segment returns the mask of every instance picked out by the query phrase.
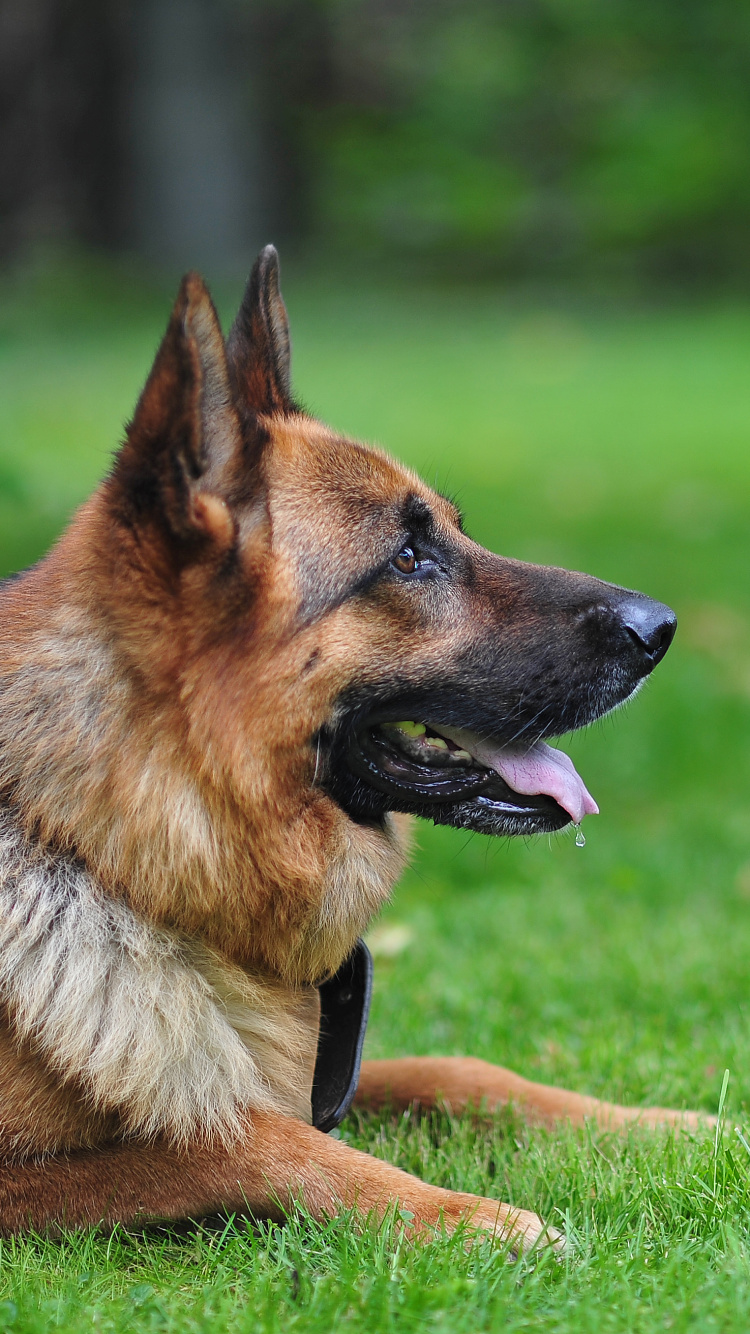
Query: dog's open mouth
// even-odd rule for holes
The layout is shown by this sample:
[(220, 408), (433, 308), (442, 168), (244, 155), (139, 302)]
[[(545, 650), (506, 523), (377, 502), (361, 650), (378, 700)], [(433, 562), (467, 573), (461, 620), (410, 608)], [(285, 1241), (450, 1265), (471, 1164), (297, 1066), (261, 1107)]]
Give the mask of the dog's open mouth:
[(352, 734), (347, 758), (350, 768), (370, 786), (391, 798), (400, 808), (423, 807), (435, 821), (468, 824), (470, 820), (456, 820), (458, 805), (468, 816), (470, 807), (479, 818), (470, 822), (473, 827), (485, 827), (498, 818), (533, 829), (554, 829), (599, 811), (568, 755), (540, 741), (526, 750), (466, 730), (410, 720), (369, 724)]

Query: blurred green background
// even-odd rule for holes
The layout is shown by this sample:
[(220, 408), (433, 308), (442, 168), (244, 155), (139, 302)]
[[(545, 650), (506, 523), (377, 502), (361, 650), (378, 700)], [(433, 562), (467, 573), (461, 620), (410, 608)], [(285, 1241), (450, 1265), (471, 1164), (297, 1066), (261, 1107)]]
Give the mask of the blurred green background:
[(147, 258), (161, 269), (184, 264), (231, 272), (246, 265), (248, 252), (272, 237), (305, 256), (428, 273), (441, 280), (469, 275), (622, 284), (731, 284), (749, 281), (750, 5), (741, 0), (301, 0), (1, 0), (0, 25), (0, 252), (11, 259), (39, 247), (82, 244)]

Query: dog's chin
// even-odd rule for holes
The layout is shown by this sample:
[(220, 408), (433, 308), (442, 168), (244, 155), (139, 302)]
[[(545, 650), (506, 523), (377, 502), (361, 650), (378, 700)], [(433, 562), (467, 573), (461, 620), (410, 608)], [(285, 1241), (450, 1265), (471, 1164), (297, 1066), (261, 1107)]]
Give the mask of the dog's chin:
[[(572, 813), (547, 792), (517, 792), (497, 769), (482, 761), (488, 753), (513, 754), (519, 771), (529, 768), (528, 754), (540, 751), (539, 745), (524, 757), (468, 733), (427, 724), (376, 722), (351, 732), (345, 745), (334, 749), (325, 787), (356, 822), (379, 820), (389, 811), (412, 814), (437, 823), (497, 836), (512, 836), (554, 832), (570, 824), (573, 818), (596, 809), (566, 756), (563, 785), (583, 793), (590, 804), (587, 809)], [(541, 749), (559, 760), (560, 754), (545, 746)], [(571, 806), (570, 794), (566, 792), (567, 805)]]

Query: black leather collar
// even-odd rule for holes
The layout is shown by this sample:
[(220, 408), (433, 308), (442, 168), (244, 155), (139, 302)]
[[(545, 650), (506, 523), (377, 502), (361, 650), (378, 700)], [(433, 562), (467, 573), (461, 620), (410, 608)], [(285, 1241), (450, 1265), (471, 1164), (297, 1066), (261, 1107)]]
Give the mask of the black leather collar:
[(312, 1121), (314, 1126), (326, 1134), (338, 1126), (350, 1108), (356, 1093), (371, 999), (373, 968), (372, 957), (361, 938), (352, 952), (334, 976), (319, 987), (321, 1015), (318, 1044), (312, 1091)]

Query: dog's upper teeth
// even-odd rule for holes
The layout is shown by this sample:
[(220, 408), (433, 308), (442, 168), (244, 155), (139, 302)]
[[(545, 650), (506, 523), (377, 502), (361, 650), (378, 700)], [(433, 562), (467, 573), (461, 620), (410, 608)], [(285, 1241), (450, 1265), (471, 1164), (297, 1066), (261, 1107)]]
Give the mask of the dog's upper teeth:
[(426, 731), (425, 725), (411, 721), (404, 721), (400, 722), (391, 722), (382, 724), (385, 727), (395, 729), (404, 733), (409, 736), (418, 737), (425, 735)]
[(400, 732), (403, 736), (411, 739), (426, 748), (449, 752), (452, 758), (462, 762), (471, 763), (473, 758), (470, 752), (455, 745), (439, 735), (432, 732), (428, 735), (428, 728), (423, 724), (408, 720), (396, 722), (384, 722), (381, 726), (385, 729)]

